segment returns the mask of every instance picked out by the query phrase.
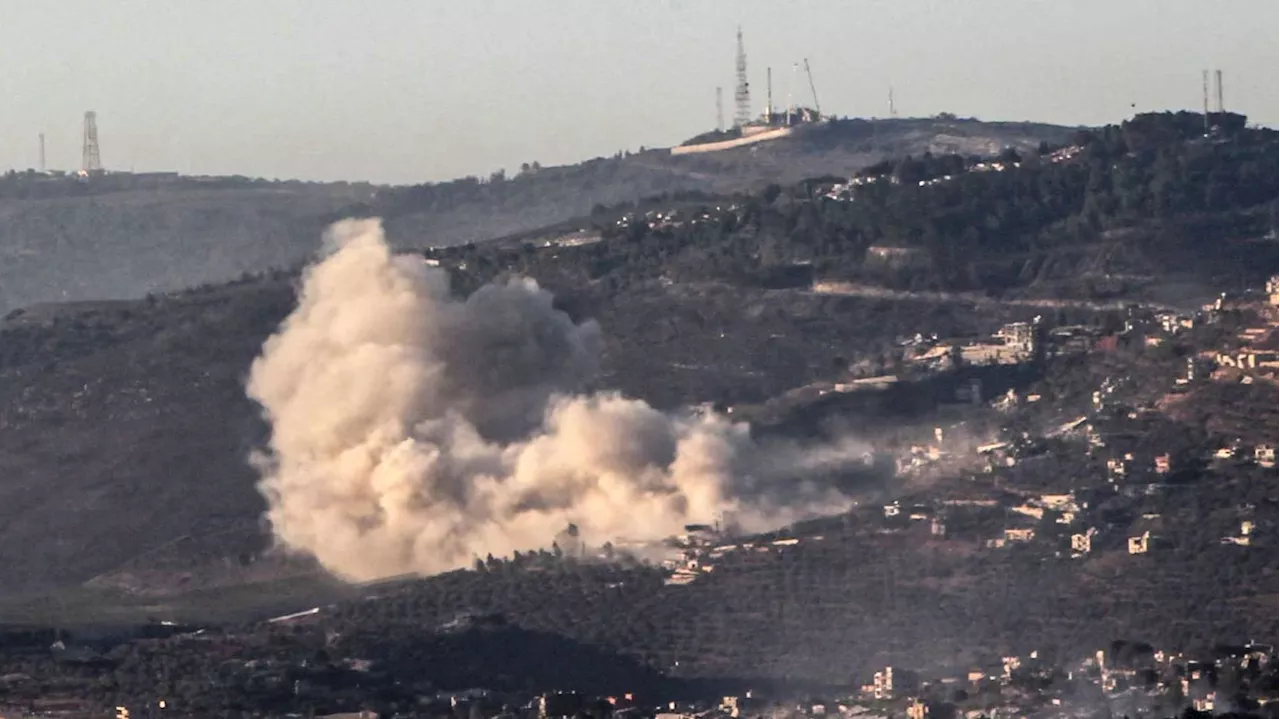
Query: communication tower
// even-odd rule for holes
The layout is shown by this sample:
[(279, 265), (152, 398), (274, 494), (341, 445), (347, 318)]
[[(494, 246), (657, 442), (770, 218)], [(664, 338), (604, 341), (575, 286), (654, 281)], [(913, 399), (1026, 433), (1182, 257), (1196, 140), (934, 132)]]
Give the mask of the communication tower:
[(46, 173), (46, 168), (45, 137), (44, 133), (39, 133), (39, 169), (41, 173)]
[(736, 63), (737, 85), (735, 92), (735, 115), (734, 122), (735, 126), (740, 128), (746, 125), (751, 119), (751, 114), (749, 84), (747, 78), (746, 56), (741, 27), (739, 26), (737, 34), (737, 48)]
[(766, 77), (767, 78), (766, 85), (767, 97), (765, 117), (767, 123), (771, 124), (773, 115), (772, 92), (772, 68), (768, 66)]
[(81, 170), (87, 173), (102, 172), (102, 167), (96, 122), (96, 111), (87, 111), (84, 116), (82, 163)]
[(1204, 131), (1206, 135), (1210, 132), (1209, 92), (1209, 70), (1202, 70), (1202, 88)]

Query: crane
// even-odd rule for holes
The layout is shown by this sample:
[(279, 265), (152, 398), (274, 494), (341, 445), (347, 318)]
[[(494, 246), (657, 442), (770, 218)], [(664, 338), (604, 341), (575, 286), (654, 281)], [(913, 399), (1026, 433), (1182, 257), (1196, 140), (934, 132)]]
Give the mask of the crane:
[(808, 60), (806, 57), (804, 60), (804, 67), (807, 75), (814, 101), (814, 109), (819, 118), (821, 118), (820, 107), (813, 79)]

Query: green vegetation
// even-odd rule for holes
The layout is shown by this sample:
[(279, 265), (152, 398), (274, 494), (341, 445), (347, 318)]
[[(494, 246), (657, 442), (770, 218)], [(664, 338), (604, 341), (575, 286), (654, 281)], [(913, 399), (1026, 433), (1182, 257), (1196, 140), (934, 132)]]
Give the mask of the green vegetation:
[[(1197, 274), (1203, 279), (1258, 282), (1258, 274), (1274, 264), (1275, 247), (1237, 242), (1262, 236), (1275, 221), (1277, 189), (1277, 137), (1275, 131), (1245, 128), (1242, 116), (1227, 116), (1217, 134), (1202, 138), (1200, 114), (1141, 115), (1122, 125), (1078, 133), (1066, 148), (1044, 144), (1037, 153), (1008, 150), (997, 158), (922, 155), (869, 166), (858, 176), (878, 180), (847, 189), (835, 200), (823, 196), (839, 178), (816, 178), (786, 189), (774, 185), (758, 195), (726, 197), (715, 203), (676, 192), (651, 204), (677, 208), (680, 221), (654, 223), (650, 217), (597, 210), (591, 218), (608, 242), (554, 252), (501, 257), (470, 247), (462, 253), (472, 267), (569, 274), (613, 288), (662, 276), (677, 280), (718, 280), (767, 286), (786, 281), (787, 268), (803, 262), (819, 278), (857, 280), (903, 289), (964, 289), (996, 294), (1084, 274), (1107, 275)], [(878, 262), (867, 251), (886, 246), (915, 256), (911, 263)], [(1103, 281), (1096, 289), (1081, 282), (1075, 292), (1098, 297), (1115, 289)]]

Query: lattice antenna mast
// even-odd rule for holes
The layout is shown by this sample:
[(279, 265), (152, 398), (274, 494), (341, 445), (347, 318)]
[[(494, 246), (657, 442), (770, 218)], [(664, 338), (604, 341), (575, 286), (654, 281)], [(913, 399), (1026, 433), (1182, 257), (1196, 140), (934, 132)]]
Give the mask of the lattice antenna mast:
[(39, 133), (39, 172), (44, 173), (47, 171), (46, 166), (45, 135), (44, 133)]
[(766, 89), (767, 97), (765, 117), (767, 124), (771, 124), (773, 116), (772, 91), (772, 68), (768, 66), (766, 77)]
[(1203, 103), (1204, 131), (1206, 135), (1210, 132), (1209, 85), (1209, 70), (1202, 70), (1202, 87)]
[(737, 34), (737, 50), (736, 63), (737, 85), (735, 92), (735, 116), (734, 120), (735, 126), (740, 128), (746, 125), (751, 119), (751, 111), (749, 85), (747, 78), (746, 56), (741, 27), (739, 27)]
[(102, 167), (96, 122), (96, 111), (87, 111), (84, 116), (84, 131), (82, 157), (82, 170), (86, 172), (100, 172)]
[(1222, 81), (1223, 75), (1222, 70), (1215, 70), (1216, 89), (1217, 109), (1218, 113), (1225, 113), (1225, 107), (1223, 97), (1223, 85)]

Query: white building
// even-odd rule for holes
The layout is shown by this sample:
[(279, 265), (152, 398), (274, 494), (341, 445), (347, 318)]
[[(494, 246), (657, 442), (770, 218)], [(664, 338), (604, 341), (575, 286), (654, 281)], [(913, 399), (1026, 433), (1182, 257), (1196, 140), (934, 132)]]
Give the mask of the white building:
[(1276, 466), (1276, 447), (1269, 445), (1258, 445), (1254, 451), (1255, 462), (1260, 466), (1267, 468), (1272, 468)]
[(1092, 544), (1092, 539), (1096, 533), (1095, 529), (1091, 527), (1085, 532), (1071, 535), (1071, 547), (1073, 551), (1073, 556), (1081, 556), (1091, 552)]

